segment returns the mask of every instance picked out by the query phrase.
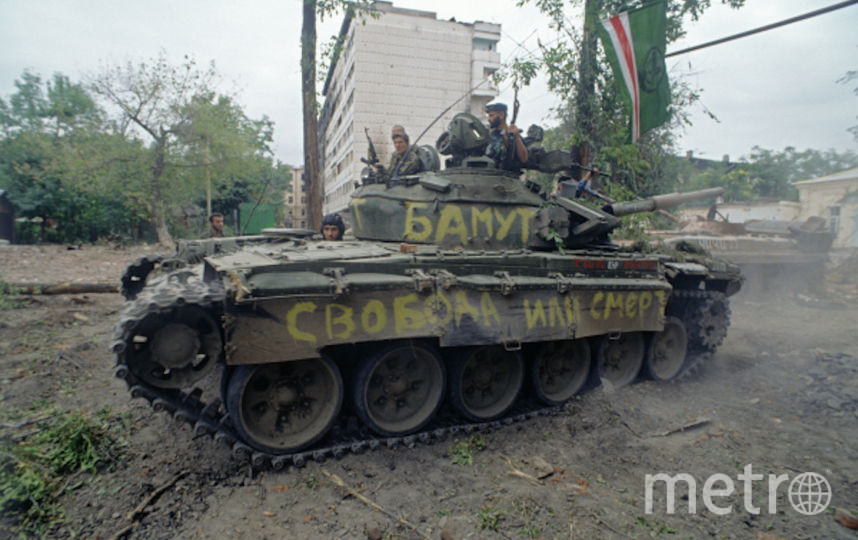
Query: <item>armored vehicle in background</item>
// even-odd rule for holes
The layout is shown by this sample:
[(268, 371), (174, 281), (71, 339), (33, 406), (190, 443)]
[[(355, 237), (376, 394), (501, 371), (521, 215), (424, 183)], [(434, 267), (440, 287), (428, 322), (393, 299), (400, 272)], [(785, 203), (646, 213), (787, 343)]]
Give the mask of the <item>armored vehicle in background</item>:
[(720, 215), (714, 207), (709, 211), (710, 219), (694, 221), (686, 224), (677, 231), (660, 231), (656, 234), (667, 246), (696, 245), (714, 256), (739, 266), (745, 278), (743, 290), (747, 293), (768, 295), (779, 289), (790, 290), (797, 293), (818, 290), (824, 281), (825, 266), (835, 235), (822, 217), (814, 216), (804, 221), (752, 220), (738, 223), (715, 219)]
[[(652, 210), (714, 193), (672, 195), (596, 208), (575, 200), (545, 194), (484, 157), (488, 131), (474, 116), (458, 115), (437, 146), (449, 159), (443, 172), (432, 166), (410, 177), (365, 175), (349, 206), (354, 241), (314, 241), (295, 231), (276, 231), (260, 236), (183, 242), (174, 257), (143, 259), (130, 266), (123, 278), (123, 292), (129, 300), (115, 333), (116, 375), (127, 382), (131, 394), (232, 446), (234, 453), (258, 466), (281, 467), (386, 444), (416, 444), (525, 419), (569, 400), (586, 385), (606, 380), (618, 387), (642, 376), (668, 381), (699, 365), (724, 339), (729, 321), (728, 297), (739, 289), (742, 277), (734, 266), (697, 254), (659, 254), (618, 247), (607, 238), (626, 213)], [(574, 167), (567, 152), (544, 152), (531, 137), (527, 167), (553, 173)]]

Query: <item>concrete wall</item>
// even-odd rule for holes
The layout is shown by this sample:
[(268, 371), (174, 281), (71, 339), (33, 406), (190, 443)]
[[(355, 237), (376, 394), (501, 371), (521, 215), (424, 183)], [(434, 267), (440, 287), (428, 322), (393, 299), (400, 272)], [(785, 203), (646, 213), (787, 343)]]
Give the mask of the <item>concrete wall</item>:
[(837, 248), (858, 248), (858, 170), (855, 170), (855, 176), (833, 180), (800, 182), (795, 184), (798, 189), (801, 203), (801, 218), (805, 219), (811, 216), (819, 216), (825, 218), (836, 234), (833, 246)]

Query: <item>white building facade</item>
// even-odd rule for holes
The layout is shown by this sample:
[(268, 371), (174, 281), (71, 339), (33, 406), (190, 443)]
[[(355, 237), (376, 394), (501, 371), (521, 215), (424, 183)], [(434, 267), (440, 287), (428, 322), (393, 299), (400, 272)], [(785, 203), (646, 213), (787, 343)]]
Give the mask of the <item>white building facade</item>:
[(304, 175), (304, 168), (300, 167), (293, 167), (291, 170), (291, 182), (290, 189), (286, 190), (284, 203), (286, 208), (285, 223), (286, 227), (299, 228), (306, 228), (308, 223), (308, 211), (306, 185)]
[(801, 220), (813, 216), (819, 216), (825, 218), (831, 231), (836, 235), (833, 246), (837, 248), (858, 248), (858, 168), (856, 168), (813, 179), (796, 182), (792, 183), (799, 191), (801, 210)]
[(482, 118), (484, 106), (499, 94), (490, 77), (501, 65), (497, 49), (501, 28), (499, 24), (482, 22), (466, 23), (438, 20), (434, 12), (397, 8), (390, 2), (377, 1), (373, 5), (380, 17), (345, 17), (340, 33), (342, 46), (328, 73), (323, 91), (325, 102), (320, 120), (324, 213), (337, 212), (345, 214), (350, 196), (364, 166), (360, 158), (367, 157), (368, 145), (364, 130), (371, 136), (381, 164), (387, 164), (393, 151), (389, 133), (393, 125), (403, 125), (413, 144), (418, 136), (446, 107), (453, 107), (431, 126), (417, 144), (433, 146), (454, 115), (460, 112), (469, 112)]

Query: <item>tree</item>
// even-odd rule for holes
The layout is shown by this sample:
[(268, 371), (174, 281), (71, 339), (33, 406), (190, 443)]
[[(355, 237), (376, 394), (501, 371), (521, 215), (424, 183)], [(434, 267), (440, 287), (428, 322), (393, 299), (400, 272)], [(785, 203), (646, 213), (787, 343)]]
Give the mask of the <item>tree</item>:
[(322, 218), (322, 206), (320, 164), (316, 91), (316, 22), (317, 4), (316, 0), (303, 0), (303, 20), (301, 38), (301, 62), (302, 84), (304, 167), (305, 180), (307, 184), (308, 206), (309, 213), (308, 217), (311, 230), (320, 227)]
[[(215, 92), (218, 75), (213, 64), (204, 69), (198, 68), (194, 60), (186, 56), (183, 64), (179, 66), (169, 64), (163, 51), (154, 61), (105, 68), (91, 82), (91, 89), (114, 109), (113, 132), (125, 138), (139, 141), (146, 148), (134, 172), (126, 177), (114, 179), (113, 186), (134, 193), (134, 198), (143, 202), (160, 244), (172, 242), (168, 226), (169, 210), (173, 207), (196, 200), (199, 192), (212, 184), (228, 183), (250, 162), (258, 161), (264, 165), (253, 170), (271, 169), (270, 145), (273, 127), (268, 119), (255, 120), (249, 119), (232, 97)], [(100, 159), (108, 161), (117, 157), (105, 153)], [(254, 182), (264, 179), (266, 172), (252, 178)]]
[[(518, 5), (532, 3), (550, 19), (552, 28), (566, 35), (567, 39), (550, 44), (540, 43), (540, 65), (547, 75), (549, 88), (564, 99), (557, 111), (560, 122), (556, 136), (582, 149), (580, 157), (582, 164), (599, 163), (603, 169), (611, 169), (612, 179), (639, 195), (647, 195), (659, 190), (658, 179), (665, 160), (674, 150), (676, 130), (688, 121), (682, 109), (697, 98), (697, 92), (680, 81), (672, 81), (673, 104), (671, 108), (672, 118), (670, 123), (646, 134), (635, 144), (628, 144), (628, 120), (612, 73), (603, 55), (598, 54), (597, 25), (599, 20), (620, 12), (642, 6), (644, 0), (571, 0), (570, 5), (576, 9), (584, 9), (584, 22), (581, 30), (570, 26), (563, 2), (559, 0), (518, 0)], [(710, 5), (710, 0), (667, 0), (667, 43), (674, 41), (683, 35), (682, 24), (685, 18), (697, 19)], [(735, 8), (742, 6), (745, 0), (721, 0)]]
[[(216, 169), (217, 173), (214, 178), (215, 186), (228, 182), (237, 174), (247, 173), (248, 161), (256, 157), (266, 158), (271, 153), (270, 144), (273, 139), (273, 123), (266, 117), (256, 121), (248, 118), (232, 98), (212, 93), (195, 96), (185, 105), (184, 122), (175, 126), (179, 144), (183, 147), (183, 166), (204, 170), (206, 198), (206, 215), (211, 215), (212, 169)], [(270, 169), (270, 159), (264, 164)]]
[[(321, 226), (323, 197), (321, 181), (321, 159), (319, 153), (318, 120), (318, 107), (316, 85), (316, 54), (317, 50), (316, 21), (317, 16), (323, 19), (340, 11), (345, 11), (349, 17), (357, 13), (371, 13), (371, 3), (367, 0), (303, 0), (302, 10), (301, 57), (302, 89), (304, 164), (304, 175), (307, 186), (309, 229), (317, 229)], [(329, 48), (329, 54), (336, 54), (337, 46)]]
[[(40, 224), (37, 239), (28, 228), (21, 231), (21, 238), (67, 242), (92, 240), (111, 234), (131, 221), (126, 210), (127, 200), (119, 193), (90, 193), (69, 180), (81, 162), (77, 155), (80, 147), (98, 136), (103, 114), (82, 85), (73, 83), (62, 74), (55, 74), (50, 80), (43, 82), (40, 76), (25, 71), (16, 83), (16, 92), (6, 101), (0, 98), (0, 186), (8, 191), (21, 216), (36, 219)], [(90, 171), (89, 175), (98, 175), (104, 172)]]
[(213, 65), (202, 71), (197, 69), (195, 61), (186, 56), (184, 65), (178, 67), (170, 65), (163, 50), (151, 64), (144, 62), (104, 68), (91, 82), (91, 90), (119, 111), (115, 119), (115, 127), (121, 135), (137, 136), (149, 141), (146, 163), (148, 170), (144, 191), (146, 195), (145, 200), (159, 243), (171, 244), (171, 237), (167, 227), (167, 213), (165, 193), (168, 189), (168, 177), (165, 173), (170, 165), (170, 154), (178, 143), (178, 128), (190, 122), (188, 105), (195, 97), (210, 94), (217, 75)]

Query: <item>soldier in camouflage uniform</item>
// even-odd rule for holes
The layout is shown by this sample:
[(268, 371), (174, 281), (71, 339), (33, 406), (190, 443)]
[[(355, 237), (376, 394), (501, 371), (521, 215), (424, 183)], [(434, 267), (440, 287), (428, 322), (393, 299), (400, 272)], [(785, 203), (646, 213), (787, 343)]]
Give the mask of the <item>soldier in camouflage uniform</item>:
[(386, 172), (392, 175), (396, 169), (397, 164), (404, 159), (402, 163), (399, 167), (398, 176), (414, 174), (419, 172), (421, 165), (420, 161), (415, 151), (408, 152), (409, 148), (409, 138), (407, 134), (395, 132), (392, 137), (395, 150), (391, 158), (390, 164)]
[(507, 104), (501, 103), (492, 103), (485, 106), (491, 131), (489, 144), (485, 154), (495, 162), (496, 167), (520, 173), (522, 165), (528, 161), (528, 151), (521, 137), (519, 129), (513, 124), (506, 125)]

